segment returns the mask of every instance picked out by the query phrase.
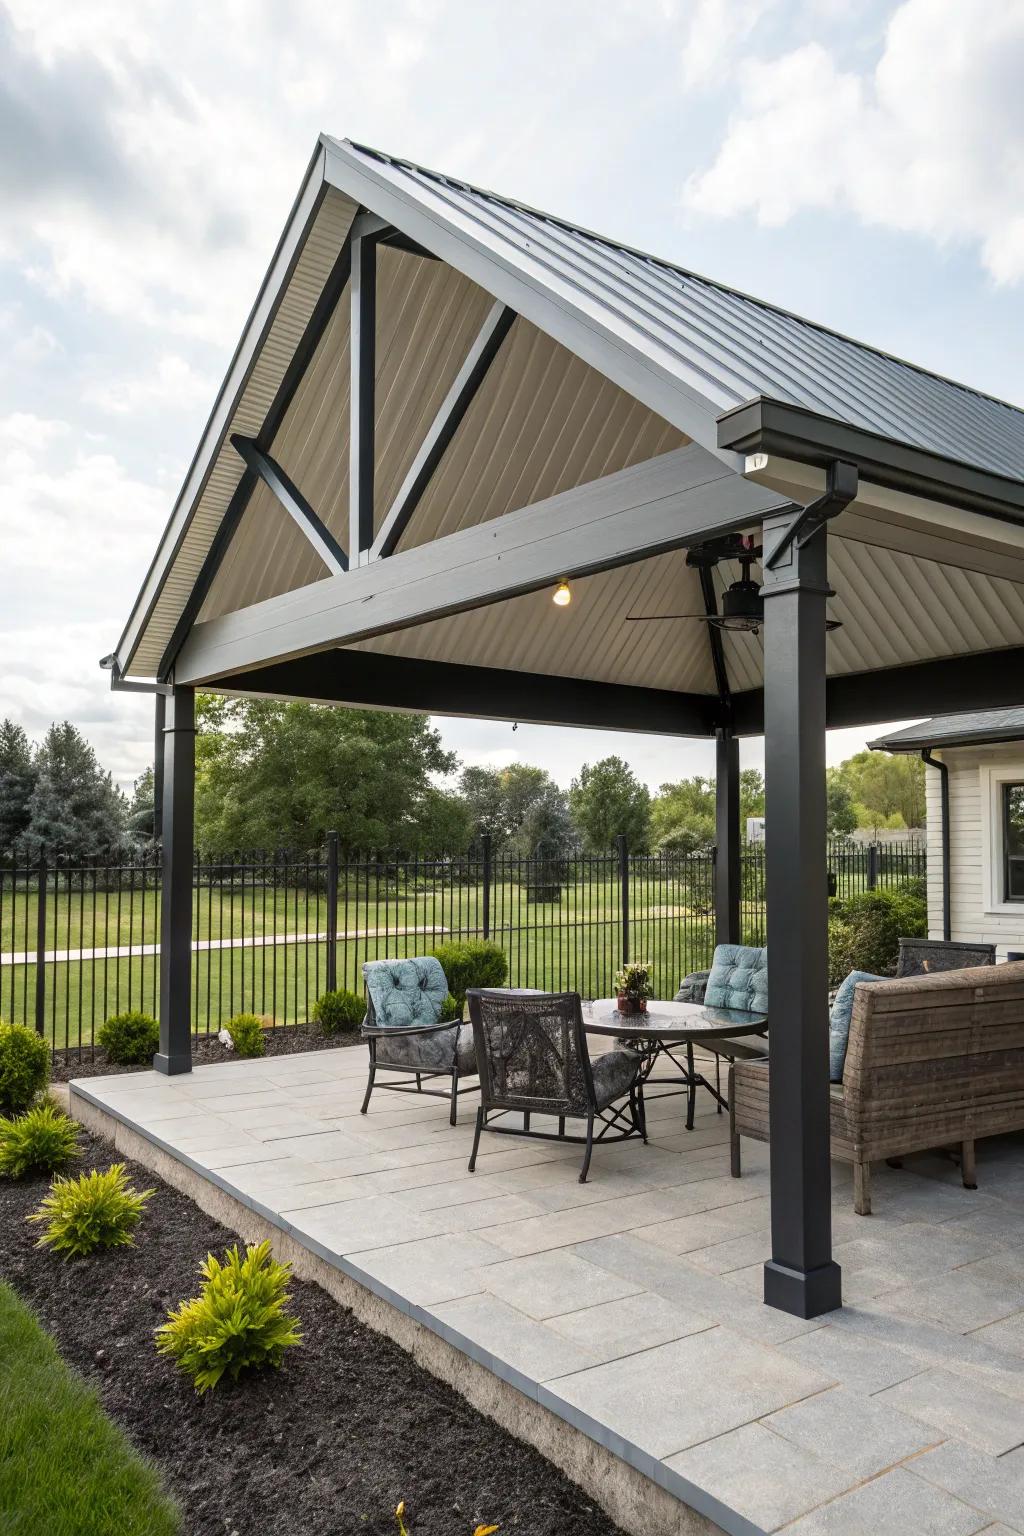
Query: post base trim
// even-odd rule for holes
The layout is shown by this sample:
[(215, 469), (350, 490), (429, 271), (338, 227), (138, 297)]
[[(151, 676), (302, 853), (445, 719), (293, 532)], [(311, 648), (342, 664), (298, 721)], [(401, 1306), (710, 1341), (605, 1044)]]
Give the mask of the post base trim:
[(792, 1268), (774, 1260), (768, 1260), (764, 1267), (764, 1303), (796, 1317), (810, 1319), (839, 1308), (842, 1304), (841, 1281), (841, 1267), (833, 1261), (808, 1271)]
[(191, 1052), (186, 1053), (166, 1053), (158, 1052), (153, 1059), (153, 1069), (165, 1075), (177, 1075), (192, 1072), (193, 1066)]

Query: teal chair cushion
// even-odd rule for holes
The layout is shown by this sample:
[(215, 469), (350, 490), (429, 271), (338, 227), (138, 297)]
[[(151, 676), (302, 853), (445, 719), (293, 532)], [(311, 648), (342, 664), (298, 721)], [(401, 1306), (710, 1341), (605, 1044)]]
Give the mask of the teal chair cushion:
[(715, 949), (703, 999), (706, 1006), (762, 1013), (768, 1013), (767, 948), (732, 945), (718, 945)]
[(838, 989), (830, 1014), (829, 1027), (830, 1083), (842, 1083), (856, 989), (858, 983), (880, 981), (886, 978), (854, 969), (845, 979)]
[(374, 1017), (373, 1021), (378, 1028), (407, 1028), (437, 1024), (448, 992), (447, 980), (440, 963), (433, 955), (399, 960), (386, 960), (364, 963), (362, 970)]

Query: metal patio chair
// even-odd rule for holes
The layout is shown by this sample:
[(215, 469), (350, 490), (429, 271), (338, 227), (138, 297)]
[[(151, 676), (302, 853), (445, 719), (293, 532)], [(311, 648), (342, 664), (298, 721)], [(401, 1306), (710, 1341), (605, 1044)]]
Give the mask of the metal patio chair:
[[(622, 1140), (638, 1136), (646, 1140), (640, 1072), (643, 1058), (632, 1050), (617, 1048), (590, 1059), (579, 993), (523, 994), (497, 990), (471, 989), (467, 995), (474, 1034), (481, 1090), (469, 1171), (474, 1172), (482, 1131), (580, 1143), (586, 1147), (579, 1182), (586, 1182), (595, 1142)], [(533, 1130), (530, 1123), (534, 1114), (557, 1119), (558, 1133)], [(567, 1118), (586, 1119), (585, 1136), (566, 1134), (565, 1123)], [(492, 1116), (502, 1119), (511, 1114), (522, 1114), (522, 1127), (491, 1123)]]
[[(736, 1008), (746, 1012), (768, 1012), (767, 947), (717, 945), (714, 952), (711, 969), (688, 974), (681, 982), (674, 1001), (697, 1003), (720, 1009)], [(726, 1039), (705, 1042), (704, 1048), (715, 1054), (716, 1091), (721, 1095), (721, 1062), (723, 1057), (730, 1065), (737, 1060), (760, 1059), (767, 1055), (768, 1041), (755, 1035), (734, 1040)]]
[(989, 966), (996, 964), (996, 946), (992, 944), (929, 939), (914, 937), (900, 937), (896, 976), (901, 978), (980, 966)]
[[(361, 1032), (369, 1047), (369, 1078), (360, 1113), (366, 1114), (379, 1070), (415, 1078), (415, 1083), (383, 1081), (375, 1085), (395, 1092), (414, 1092), (450, 1099), (450, 1125), (456, 1125), (460, 1082), (477, 1071), (472, 1027), (457, 1020), (441, 1022), (440, 1016), (449, 989), (441, 963), (432, 956), (398, 960), (385, 960), (363, 963), (362, 971), (367, 997), (367, 1012)], [(449, 1078), (450, 1088), (424, 1088), (422, 1082), (440, 1077)]]

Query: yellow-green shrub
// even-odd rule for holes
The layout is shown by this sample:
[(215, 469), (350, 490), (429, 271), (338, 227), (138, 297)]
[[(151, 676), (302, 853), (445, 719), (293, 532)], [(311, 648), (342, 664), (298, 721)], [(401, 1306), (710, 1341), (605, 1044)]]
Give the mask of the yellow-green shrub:
[(23, 1178), (33, 1174), (52, 1174), (65, 1167), (70, 1160), (81, 1155), (79, 1149), (79, 1126), (53, 1104), (48, 1102), (35, 1106), (15, 1119), (0, 1119), (0, 1176), (15, 1179)]
[(215, 1387), (226, 1371), (234, 1380), (243, 1369), (280, 1365), (286, 1349), (303, 1341), (297, 1320), (284, 1310), (290, 1298), (287, 1288), (291, 1266), (274, 1260), (269, 1242), (247, 1246), (244, 1258), (236, 1245), (227, 1251), (223, 1264), (210, 1253), (200, 1269), (205, 1282), (199, 1295), (171, 1310), (167, 1321), (156, 1330), (158, 1352), (170, 1355), (191, 1378), (200, 1394)]
[(96, 1170), (74, 1179), (56, 1177), (49, 1193), (27, 1220), (46, 1225), (37, 1246), (49, 1247), (70, 1257), (87, 1255), (99, 1247), (108, 1248), (133, 1244), (135, 1229), (154, 1190), (138, 1191), (127, 1181), (124, 1164), (115, 1164), (103, 1173)]
[(233, 1048), (239, 1057), (247, 1058), (262, 1057), (266, 1052), (266, 1047), (262, 1017), (249, 1013), (240, 1013), (227, 1021), (225, 1028), (232, 1041)]

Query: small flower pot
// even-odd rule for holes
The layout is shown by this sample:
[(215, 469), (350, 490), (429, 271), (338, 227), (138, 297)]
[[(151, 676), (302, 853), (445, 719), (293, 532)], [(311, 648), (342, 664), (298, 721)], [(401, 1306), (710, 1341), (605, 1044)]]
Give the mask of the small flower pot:
[(647, 999), (642, 997), (634, 997), (620, 993), (617, 997), (617, 1009), (622, 1015), (632, 1016), (645, 1014), (647, 1010)]

